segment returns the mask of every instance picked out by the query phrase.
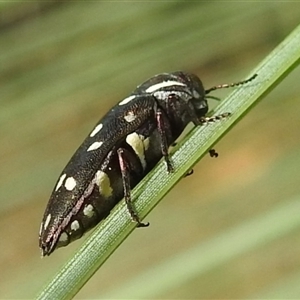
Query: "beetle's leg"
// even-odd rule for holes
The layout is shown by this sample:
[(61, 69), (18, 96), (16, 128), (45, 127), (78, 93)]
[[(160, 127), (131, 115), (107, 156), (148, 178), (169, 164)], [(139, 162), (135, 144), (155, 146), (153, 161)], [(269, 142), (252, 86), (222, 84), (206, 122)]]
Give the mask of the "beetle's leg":
[(162, 155), (163, 155), (167, 165), (167, 169), (169, 173), (174, 171), (173, 166), (169, 157), (168, 150), (168, 146), (167, 135), (169, 135), (169, 128), (166, 124), (166, 123), (162, 110), (159, 108), (157, 108), (156, 115), (156, 119), (158, 131), (160, 138), (161, 147)]
[(191, 169), (188, 171), (187, 172), (184, 176), (185, 177), (187, 177), (193, 174), (195, 172), (193, 171), (195, 170)]
[[(145, 227), (149, 226), (149, 223), (142, 223), (139, 218), (132, 205), (131, 193), (130, 178), (130, 172), (133, 168), (132, 164), (130, 164), (129, 160), (126, 159), (126, 149), (120, 148), (117, 151), (119, 162), (121, 173), (123, 185), (124, 192), (124, 196), (128, 210), (131, 216), (132, 220), (136, 222), (138, 227)], [(138, 170), (138, 167), (134, 168)]]
[[(224, 113), (222, 114), (210, 117), (201, 117), (200, 120), (201, 124), (206, 124), (216, 122), (216, 121), (221, 120), (230, 116), (232, 114), (230, 113)], [(217, 158), (218, 156), (218, 154), (215, 149), (210, 149), (209, 152), (210, 156), (213, 157)]]
[(217, 158), (218, 156), (218, 154), (215, 149), (211, 149), (210, 148), (209, 153), (212, 158), (214, 157)]

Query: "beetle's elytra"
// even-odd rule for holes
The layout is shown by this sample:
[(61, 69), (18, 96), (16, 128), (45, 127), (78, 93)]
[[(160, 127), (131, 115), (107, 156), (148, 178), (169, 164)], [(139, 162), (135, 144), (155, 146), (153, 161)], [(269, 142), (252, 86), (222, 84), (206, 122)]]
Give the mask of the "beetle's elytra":
[[(207, 94), (216, 89), (231, 87), (244, 84), (254, 79), (256, 75), (247, 80), (234, 83), (215, 86), (209, 89), (205, 90), (199, 78), (195, 75), (184, 72), (175, 72), (156, 75), (137, 87), (129, 96), (122, 100), (107, 113), (95, 126), (73, 156), (60, 175), (57, 181), (45, 211), (39, 234), (39, 243), (43, 256), (51, 254), (56, 248), (67, 245), (74, 240), (80, 238), (85, 232), (93, 227), (108, 215), (113, 207), (124, 197), (126, 201), (131, 218), (140, 226), (148, 226), (142, 223), (131, 205), (131, 189), (164, 157), (169, 173), (173, 167), (168, 155), (168, 149), (180, 135), (188, 123), (193, 122), (196, 126), (228, 116), (229, 113), (209, 118), (205, 116), (208, 111)], [(215, 151), (211, 151), (212, 157), (217, 155)]]

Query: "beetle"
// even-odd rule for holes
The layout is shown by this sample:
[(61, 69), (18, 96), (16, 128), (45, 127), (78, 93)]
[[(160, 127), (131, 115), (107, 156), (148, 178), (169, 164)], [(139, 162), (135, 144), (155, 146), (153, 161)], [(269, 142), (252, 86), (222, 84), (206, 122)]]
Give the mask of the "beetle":
[[(169, 146), (173, 144), (182, 132), (188, 123), (192, 122), (196, 126), (215, 121), (229, 116), (229, 113), (211, 117), (206, 117), (208, 110), (207, 98), (209, 93), (217, 89), (232, 87), (247, 83), (254, 79), (256, 75), (246, 80), (235, 83), (219, 85), (205, 90), (201, 81), (196, 75), (181, 71), (159, 74), (149, 79), (140, 85), (127, 97), (122, 100), (109, 111), (95, 126), (72, 157), (58, 178), (45, 211), (39, 233), (39, 244), (43, 256), (51, 254), (55, 249), (66, 245), (79, 238), (88, 230), (92, 228), (109, 214), (112, 208), (124, 197), (132, 220), (136, 222), (138, 227), (144, 227), (150, 224), (142, 223), (132, 206), (131, 191), (136, 185), (157, 163), (163, 157), (166, 163), (168, 173), (173, 171), (173, 166), (168, 153)], [(217, 156), (215, 151), (211, 149), (210, 156)]]

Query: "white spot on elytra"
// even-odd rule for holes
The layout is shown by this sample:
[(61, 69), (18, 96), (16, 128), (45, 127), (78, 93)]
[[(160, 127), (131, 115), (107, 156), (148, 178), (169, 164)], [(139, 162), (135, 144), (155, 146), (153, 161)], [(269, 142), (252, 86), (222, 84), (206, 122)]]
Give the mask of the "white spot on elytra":
[(147, 138), (146, 138), (143, 140), (144, 148), (146, 151), (149, 147), (150, 141), (149, 137)]
[(132, 122), (136, 119), (136, 115), (131, 111), (129, 111), (124, 117), (125, 120), (130, 123), (131, 122)]
[(63, 174), (60, 178), (56, 186), (55, 191), (57, 191), (61, 186), (63, 182), (67, 175), (65, 174)]
[(88, 205), (84, 207), (83, 212), (83, 214), (89, 218), (90, 218), (94, 215), (95, 211), (94, 213), (94, 207), (90, 204), (88, 204)]
[(168, 80), (170, 81), (164, 81), (153, 85), (147, 88), (146, 91), (147, 93), (151, 93), (162, 88), (172, 86), (186, 86), (186, 85), (180, 82), (176, 81)]
[(48, 214), (48, 215), (45, 221), (44, 225), (44, 229), (45, 231), (48, 226), (50, 222), (51, 218), (51, 214)]
[(76, 220), (74, 220), (71, 224), (71, 230), (75, 231), (79, 229), (80, 227), (80, 225), (78, 221)]
[(66, 245), (69, 239), (69, 237), (67, 233), (66, 232), (62, 232), (59, 238), (58, 242), (63, 243), (65, 245)]
[(100, 194), (106, 198), (107, 198), (112, 195), (113, 190), (111, 186), (109, 177), (108, 176), (105, 172), (99, 170), (96, 174), (96, 183), (99, 187), (99, 190)]
[(71, 191), (75, 188), (76, 184), (76, 182), (74, 178), (72, 177), (70, 177), (66, 179), (65, 184), (65, 188), (70, 191)]
[(144, 137), (140, 135), (139, 136), (136, 132), (130, 133), (132, 134), (127, 135), (126, 140), (127, 144), (129, 144), (132, 148), (136, 154), (139, 158), (143, 168), (145, 169), (146, 165), (145, 155), (144, 142), (143, 144)]
[(39, 236), (41, 236), (42, 231), (43, 227), (43, 223), (41, 223), (39, 232)]
[(103, 127), (103, 124), (101, 123), (97, 125), (91, 133), (90, 136), (91, 137), (95, 136)]
[(88, 151), (90, 151), (98, 149), (103, 143), (104, 142), (95, 142), (91, 145), (90, 146), (87, 150)]
[(131, 101), (137, 96), (133, 95), (131, 96), (130, 96), (124, 99), (120, 102), (119, 101), (119, 105), (123, 105), (126, 104)]

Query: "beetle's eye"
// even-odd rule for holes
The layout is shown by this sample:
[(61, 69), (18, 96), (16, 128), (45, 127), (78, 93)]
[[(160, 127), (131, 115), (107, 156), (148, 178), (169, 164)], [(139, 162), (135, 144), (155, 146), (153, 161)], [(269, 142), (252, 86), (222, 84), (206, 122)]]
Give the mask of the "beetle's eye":
[(204, 116), (208, 111), (208, 105), (206, 100), (199, 100), (193, 99), (192, 102), (192, 104), (195, 109), (197, 115), (200, 116)]

